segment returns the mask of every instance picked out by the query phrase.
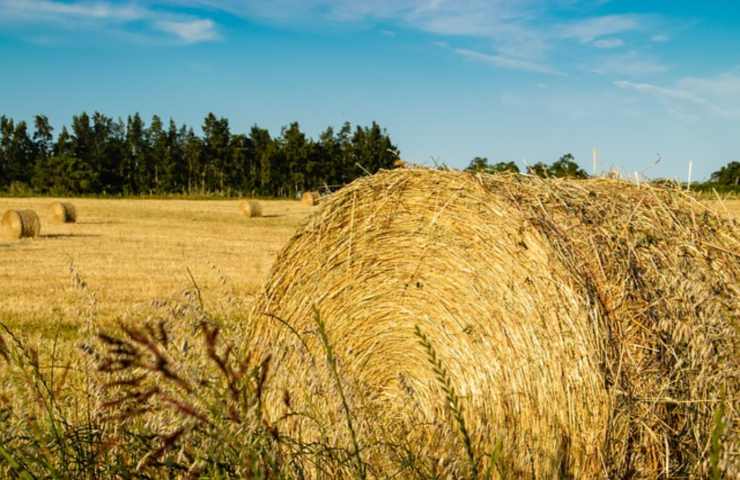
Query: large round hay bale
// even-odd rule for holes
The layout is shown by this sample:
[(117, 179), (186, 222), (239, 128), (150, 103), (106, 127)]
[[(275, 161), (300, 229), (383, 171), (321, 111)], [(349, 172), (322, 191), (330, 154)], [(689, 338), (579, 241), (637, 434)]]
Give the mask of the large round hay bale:
[(725, 432), (718, 465), (729, 473), (737, 462), (738, 334), (738, 228), (681, 196), (613, 181), (568, 182), (399, 168), (360, 179), (332, 196), (280, 254), (262, 295), (255, 304), (249, 324), (249, 352), (273, 357), (263, 404), (271, 421), (306, 444), (321, 444), (359, 456), (378, 477), (397, 473), (411, 459), (443, 476), (461, 477), (490, 467), (512, 478), (598, 478), (704, 476), (708, 472), (713, 418), (723, 400)]
[(314, 206), (319, 204), (320, 197), (320, 193), (317, 191), (308, 191), (303, 193), (301, 203), (308, 206)]
[(50, 205), (50, 207), (52, 218), (56, 223), (75, 223), (77, 219), (77, 215), (75, 206), (71, 203), (67, 202), (55, 202)]
[(7, 210), (0, 221), (2, 229), (3, 236), (14, 239), (29, 237), (37, 237), (40, 235), (41, 225), (38, 215), (32, 210)]
[(253, 200), (249, 200), (241, 203), (240, 208), (244, 216), (249, 218), (262, 216), (262, 207), (259, 201)]

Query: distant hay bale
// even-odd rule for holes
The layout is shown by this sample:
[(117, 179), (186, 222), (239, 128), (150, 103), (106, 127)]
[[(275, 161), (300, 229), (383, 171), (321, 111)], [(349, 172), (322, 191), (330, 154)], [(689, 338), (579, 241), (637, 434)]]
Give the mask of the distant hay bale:
[(318, 205), (320, 197), (320, 193), (317, 191), (308, 191), (303, 193), (301, 201), (303, 205), (312, 206)]
[(262, 207), (259, 201), (253, 200), (249, 200), (241, 203), (240, 208), (244, 216), (249, 218), (262, 216)]
[(2, 229), (3, 236), (14, 239), (18, 239), (28, 237), (37, 237), (40, 235), (41, 225), (38, 215), (32, 210), (7, 210), (0, 221)]
[(77, 219), (77, 215), (75, 206), (71, 203), (67, 202), (55, 202), (50, 205), (50, 208), (54, 222), (59, 223), (75, 223)]
[[(403, 462), (398, 453), (431, 461), (441, 477), (469, 477), (460, 419), (465, 425), (473, 457), (482, 471), (490, 466), (493, 451), (511, 478), (607, 478), (703, 477), (707, 475), (714, 418), (723, 398), (725, 432), (719, 465), (730, 479), (738, 473), (738, 401), (740, 374), (737, 367), (740, 228), (681, 195), (655, 188), (637, 188), (619, 180), (559, 181), (508, 175), (495, 176), (400, 168), (360, 179), (331, 196), (280, 254), (264, 290), (251, 311), (246, 348), (261, 357), (273, 356), (264, 407), (282, 431), (353, 452), (352, 437), (358, 438), (364, 459), (381, 478)], [(344, 428), (345, 410), (316, 318), (324, 323), (355, 432)]]

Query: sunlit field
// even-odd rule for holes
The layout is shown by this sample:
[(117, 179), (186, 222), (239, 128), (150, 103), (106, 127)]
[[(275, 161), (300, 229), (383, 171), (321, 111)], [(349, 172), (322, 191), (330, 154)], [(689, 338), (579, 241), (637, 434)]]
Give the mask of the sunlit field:
[(9, 326), (31, 336), (49, 336), (62, 325), (66, 337), (75, 331), (79, 314), (70, 269), (71, 265), (96, 295), (99, 321), (103, 324), (116, 320), (126, 312), (145, 308), (154, 301), (174, 295), (196, 282), (207, 305), (223, 305), (222, 297), (226, 292), (248, 300), (259, 289), (278, 251), (312, 209), (293, 201), (263, 201), (263, 218), (246, 218), (240, 214), (238, 201), (127, 200), (71, 199), (78, 211), (78, 223), (54, 224), (48, 209), (51, 199), (18, 199), (2, 198), (0, 202), (0, 210), (28, 208), (36, 210), (42, 221), (41, 238), (16, 240), (0, 239), (0, 283), (2, 290), (0, 301), (0, 316)]
[[(258, 292), (278, 252), (313, 209), (294, 201), (262, 201), (263, 217), (249, 219), (241, 215), (238, 201), (127, 200), (73, 199), (79, 215), (77, 223), (59, 224), (52, 222), (47, 206), (54, 200), (43, 198), (0, 198), (0, 210), (30, 208), (38, 211), (42, 222), (41, 238), (13, 240), (0, 238), (0, 317), (10, 326), (31, 336), (48, 336), (62, 325), (66, 337), (75, 331), (79, 312), (70, 272), (71, 265), (97, 295), (99, 320), (104, 324), (117, 320), (123, 313), (145, 308), (154, 301), (174, 295), (196, 282), (202, 292), (205, 305), (223, 305), (223, 294), (236, 295), (247, 300)], [(720, 213), (740, 219), (740, 200), (733, 199), (709, 203)]]
[[(241, 214), (238, 200), (69, 199), (77, 209), (77, 223), (53, 223), (48, 198), (0, 198), (0, 213), (8, 209), (34, 209), (42, 222), (40, 237), (0, 241), (0, 368), (0, 409), (0, 421), (8, 420), (0, 432), (0, 475), (21, 472), (51, 473), (54, 478), (128, 477), (139, 475), (150, 478), (198, 478), (198, 471), (233, 478), (260, 474), (265, 478), (315, 476), (322, 478), (374, 476), (366, 472), (357, 449), (332, 450), (335, 440), (345, 434), (343, 420), (337, 420), (324, 443), (316, 445), (280, 438), (278, 425), (267, 425), (260, 416), (263, 383), (275, 366), (249, 363), (251, 352), (241, 352), (249, 312), (268, 277), (278, 253), (317, 208), (286, 200), (261, 201), (262, 217), (248, 218)], [(407, 470), (400, 478), (435, 478), (437, 471), (468, 471), (455, 439), (449, 454), (459, 465), (432, 456), (392, 460)], [(504, 444), (489, 460), (468, 458), (470, 466), (487, 461), (495, 473), (480, 478), (518, 478), (500, 467), (520, 451)], [(720, 215), (740, 219), (740, 199), (702, 200)], [(441, 438), (457, 438), (458, 427), (452, 422)], [(367, 454), (363, 460), (369, 468), (386, 463)], [(454, 391), (448, 396), (453, 416), (459, 400)], [(341, 387), (328, 395), (345, 400)], [(327, 340), (327, 365), (333, 365), (331, 350)], [(337, 385), (342, 385), (335, 366), (331, 367)], [(291, 409), (290, 398), (277, 402)], [(465, 438), (464, 420), (457, 420)], [(342, 338), (335, 338), (335, 347), (341, 348)], [(437, 381), (450, 382), (442, 372)], [(136, 406), (147, 404), (146, 409), (137, 413)], [(117, 361), (121, 370), (109, 370)], [(430, 359), (436, 354), (428, 344)]]

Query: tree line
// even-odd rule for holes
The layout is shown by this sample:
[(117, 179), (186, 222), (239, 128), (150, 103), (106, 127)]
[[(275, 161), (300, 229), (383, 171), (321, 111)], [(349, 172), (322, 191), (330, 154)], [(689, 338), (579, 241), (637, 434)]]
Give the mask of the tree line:
[[(526, 173), (530, 175), (534, 175), (542, 177), (554, 177), (587, 178), (588, 174), (575, 162), (575, 158), (571, 153), (567, 153), (554, 162), (550, 165), (543, 162), (538, 162), (532, 165), (527, 166)], [(470, 172), (495, 173), (509, 172), (516, 173), (520, 173), (520, 170), (516, 163), (509, 161), (490, 164), (486, 157), (475, 157), (465, 170)]]
[[(545, 178), (549, 177), (564, 178), (589, 178), (588, 173), (577, 164), (574, 157), (571, 153), (567, 153), (551, 164), (540, 162), (527, 166), (526, 173), (530, 175), (534, 175)], [(723, 192), (740, 192), (740, 162), (732, 161), (711, 174), (707, 182), (695, 182), (691, 187), (700, 190), (710, 190), (714, 189)], [(465, 170), (471, 172), (496, 173), (507, 172), (520, 173), (520, 168), (512, 161), (491, 163), (486, 157), (475, 157)], [(656, 178), (655, 183), (676, 183)]]
[(27, 123), (0, 115), (0, 191), (60, 195), (99, 194), (111, 195), (194, 194), (220, 193), (226, 195), (294, 196), (297, 192), (345, 184), (360, 176), (393, 166), (400, 154), (384, 129), (374, 122), (367, 128), (346, 123), (336, 130), (330, 126), (315, 140), (307, 136), (296, 121), (285, 128), (274, 138), (268, 130), (255, 125), (247, 134), (232, 132), (228, 120), (209, 113), (202, 123), (202, 136), (186, 125), (178, 126), (173, 119), (166, 124), (155, 114), (147, 126), (139, 113), (117, 120), (98, 112), (90, 115), (84, 112), (73, 117), (69, 128), (63, 126), (57, 136), (46, 115), (34, 116), (32, 133)]

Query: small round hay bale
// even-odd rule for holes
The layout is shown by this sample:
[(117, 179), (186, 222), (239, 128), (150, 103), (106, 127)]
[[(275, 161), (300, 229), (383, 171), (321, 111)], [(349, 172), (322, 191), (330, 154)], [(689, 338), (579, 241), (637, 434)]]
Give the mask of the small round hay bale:
[(50, 208), (54, 222), (59, 223), (75, 223), (77, 219), (77, 215), (75, 206), (71, 203), (67, 202), (55, 202), (50, 205)]
[[(415, 169), (395, 169), (360, 179), (332, 195), (279, 255), (263, 292), (255, 302), (245, 334), (247, 350), (260, 358), (273, 357), (263, 403), (269, 420), (280, 423), (282, 433), (355, 453), (356, 438), (364, 460), (379, 478), (397, 473), (402, 462), (395, 447), (402, 445), (406, 456), (442, 465), (438, 475), (449, 478), (470, 477), (469, 462), (445, 459), (465, 459), (467, 444), (480, 469), (501, 468), (511, 478), (609, 478), (708, 477), (711, 436), (723, 398), (725, 433), (718, 465), (728, 478), (737, 478), (740, 375), (735, 362), (740, 333), (738, 329), (739, 228), (681, 195), (613, 180), (573, 181)], [(351, 410), (353, 434), (340, 427)], [(495, 467), (488, 463), (498, 450)]]
[(317, 191), (308, 191), (303, 193), (301, 201), (303, 205), (312, 206), (318, 205), (320, 198), (320, 193)]
[(0, 225), (4, 236), (14, 239), (18, 239), (28, 237), (37, 237), (40, 235), (41, 227), (40, 219), (34, 210), (7, 210), (0, 221)]
[(253, 200), (249, 200), (241, 203), (240, 208), (242, 212), (245, 216), (249, 218), (258, 217), (262, 217), (262, 207), (259, 201)]

